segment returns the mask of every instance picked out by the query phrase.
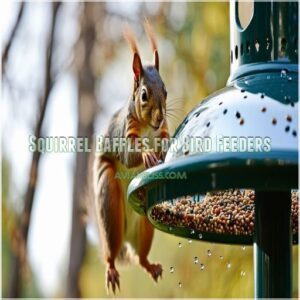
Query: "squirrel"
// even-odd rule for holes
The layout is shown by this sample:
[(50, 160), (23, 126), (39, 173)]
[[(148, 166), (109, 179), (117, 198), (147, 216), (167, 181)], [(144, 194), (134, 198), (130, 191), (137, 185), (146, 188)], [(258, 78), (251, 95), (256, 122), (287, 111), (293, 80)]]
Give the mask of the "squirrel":
[[(138, 215), (128, 204), (126, 200), (127, 189), (130, 179), (117, 178), (118, 172), (131, 172), (135, 174), (158, 164), (164, 157), (166, 153), (161, 148), (157, 153), (151, 148), (141, 152), (120, 152), (114, 153), (104, 152), (96, 153), (93, 166), (93, 183), (95, 211), (105, 262), (107, 266), (106, 275), (106, 286), (109, 291), (110, 285), (114, 294), (117, 286), (120, 291), (119, 274), (115, 265), (116, 260), (121, 260), (128, 256), (132, 257), (133, 249), (135, 250), (134, 257), (138, 259), (139, 263), (152, 277), (156, 282), (162, 275), (162, 265), (150, 263), (147, 257), (150, 251), (152, 241), (154, 234), (154, 228), (145, 216)], [(167, 91), (159, 73), (159, 58), (156, 40), (149, 22), (145, 21), (144, 28), (152, 47), (154, 63), (143, 65), (133, 33), (128, 26), (124, 31), (124, 35), (131, 48), (133, 57), (132, 68), (134, 77), (132, 94), (125, 106), (114, 114), (109, 123), (105, 136), (111, 140), (115, 138), (125, 138), (130, 143), (134, 144), (137, 138), (148, 137), (151, 146), (154, 138), (169, 139), (169, 132), (166, 117), (166, 107)]]

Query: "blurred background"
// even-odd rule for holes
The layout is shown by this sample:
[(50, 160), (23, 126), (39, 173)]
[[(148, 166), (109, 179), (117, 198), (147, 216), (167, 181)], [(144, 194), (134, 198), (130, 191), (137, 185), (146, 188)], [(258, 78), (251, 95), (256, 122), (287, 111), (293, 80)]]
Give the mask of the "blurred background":
[[(80, 153), (59, 153), (41, 154), (28, 152), (29, 135), (44, 136), (91, 136), (102, 133), (109, 119), (116, 110), (124, 105), (131, 93), (133, 76), (131, 67), (132, 59), (131, 52), (123, 37), (123, 26), (128, 22), (135, 32), (143, 61), (152, 59), (150, 46), (143, 31), (143, 21), (146, 16), (156, 32), (159, 47), (161, 75), (168, 89), (168, 99), (175, 111), (169, 122), (172, 133), (188, 112), (207, 95), (225, 86), (229, 73), (229, 14), (228, 3), (201, 2), (197, 3), (137, 3), (133, 2), (95, 3), (11, 3), (7, 1), (1, 4), (0, 17), (2, 42), (2, 93), (1, 97), (2, 159), (2, 297), (107, 297), (104, 274), (105, 269), (100, 257), (96, 227), (88, 221), (83, 198), (84, 187), (89, 179), (87, 175), (88, 155)], [(163, 279), (156, 284), (139, 266), (120, 267), (121, 291), (118, 297), (253, 297), (253, 256), (252, 247), (221, 245), (195, 241), (191, 242), (156, 231), (150, 255), (151, 260), (160, 262), (164, 269)], [(293, 289), (295, 298), (298, 293), (298, 249), (294, 247)], [(194, 262), (195, 257), (199, 258), (199, 264)]]

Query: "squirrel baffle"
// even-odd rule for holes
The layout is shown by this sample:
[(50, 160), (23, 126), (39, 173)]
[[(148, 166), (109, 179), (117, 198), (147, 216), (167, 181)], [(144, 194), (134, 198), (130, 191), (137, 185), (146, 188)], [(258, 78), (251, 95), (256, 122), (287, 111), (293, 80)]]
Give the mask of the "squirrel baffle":
[[(240, 20), (243, 3), (239, 1), (230, 1), (231, 34), (230, 45), (231, 73), (226, 87), (203, 100), (198, 106), (189, 113), (174, 135), (177, 140), (176, 145), (171, 145), (165, 159), (165, 163), (145, 171), (130, 183), (127, 194), (129, 202), (136, 211), (147, 216), (151, 223), (160, 230), (184, 237), (231, 244), (254, 244), (255, 297), (292, 297), (292, 243), (298, 243), (298, 194), (296, 190), (298, 186), (298, 131), (298, 2), (253, 2), (253, 10), (245, 11), (251, 14), (248, 24), (242, 29)], [(185, 147), (187, 139), (206, 136), (212, 140), (212, 148), (210, 153), (199, 152)], [(216, 146), (219, 136), (229, 137), (229, 144), (220, 152)], [(186, 180), (164, 176), (172, 172), (186, 175)], [(239, 142), (246, 138), (246, 151), (241, 151)]]

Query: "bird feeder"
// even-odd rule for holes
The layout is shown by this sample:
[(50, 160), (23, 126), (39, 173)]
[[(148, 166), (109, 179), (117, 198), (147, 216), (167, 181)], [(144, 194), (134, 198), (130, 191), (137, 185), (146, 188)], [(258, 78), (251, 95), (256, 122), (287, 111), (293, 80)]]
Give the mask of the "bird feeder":
[[(133, 208), (140, 214), (146, 214), (152, 224), (158, 229), (168, 233), (192, 239), (230, 244), (253, 244), (254, 252), (255, 297), (292, 297), (292, 243), (298, 243), (298, 199), (296, 190), (298, 186), (298, 114), (298, 2), (254, 2), (252, 15), (247, 25), (242, 28), (240, 2), (232, 1), (230, 5), (231, 33), (230, 50), (231, 73), (226, 87), (203, 100), (194, 110), (190, 112), (175, 133), (176, 142), (171, 143), (164, 163), (143, 172), (130, 183), (128, 190), (128, 199)], [(194, 137), (206, 137), (210, 142), (209, 151), (205, 152), (191, 146)], [(243, 143), (248, 143), (245, 150)], [(189, 148), (186, 141), (190, 141)]]

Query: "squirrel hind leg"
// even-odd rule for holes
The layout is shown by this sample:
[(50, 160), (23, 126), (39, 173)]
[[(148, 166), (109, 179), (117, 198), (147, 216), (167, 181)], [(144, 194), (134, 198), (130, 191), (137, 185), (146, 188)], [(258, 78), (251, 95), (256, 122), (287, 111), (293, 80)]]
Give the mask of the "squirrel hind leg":
[(114, 166), (110, 161), (104, 159), (101, 162), (101, 173), (95, 190), (96, 192), (95, 198), (96, 206), (97, 221), (100, 234), (100, 237), (103, 248), (103, 253), (105, 261), (107, 264), (106, 280), (107, 290), (111, 287), (113, 292), (115, 293), (116, 287), (120, 287), (119, 278), (119, 274), (115, 266), (115, 261), (120, 253), (123, 243), (124, 236), (125, 218), (124, 202), (121, 184), (115, 176), (116, 172)]
[(140, 222), (139, 232), (138, 245), (138, 250), (139, 262), (142, 267), (150, 274), (153, 279), (156, 283), (159, 277), (163, 278), (162, 277), (162, 272), (163, 270), (161, 265), (159, 264), (154, 264), (150, 263), (147, 257), (150, 251), (151, 246), (154, 234), (154, 229), (146, 217), (141, 217)]

